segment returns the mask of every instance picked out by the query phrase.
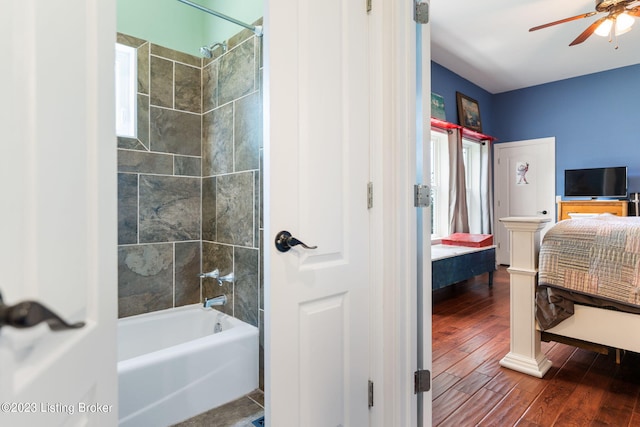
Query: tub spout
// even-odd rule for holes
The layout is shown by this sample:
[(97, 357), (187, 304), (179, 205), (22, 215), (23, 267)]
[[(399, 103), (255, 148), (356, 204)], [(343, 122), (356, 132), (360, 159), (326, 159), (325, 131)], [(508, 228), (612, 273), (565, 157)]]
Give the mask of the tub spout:
[(206, 298), (205, 299), (203, 306), (205, 308), (209, 308), (213, 306), (221, 306), (226, 304), (227, 302), (227, 298), (224, 294), (210, 299)]
[(219, 271), (218, 269), (214, 269), (214, 270), (210, 272), (204, 273), (199, 274), (199, 277), (202, 278), (211, 278), (218, 279), (219, 275)]

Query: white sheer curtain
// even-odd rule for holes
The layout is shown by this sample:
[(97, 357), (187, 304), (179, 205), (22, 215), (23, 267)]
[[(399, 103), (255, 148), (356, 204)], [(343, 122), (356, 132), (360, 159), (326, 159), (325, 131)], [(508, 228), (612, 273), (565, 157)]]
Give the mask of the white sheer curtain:
[(466, 190), (465, 169), (464, 165), (461, 129), (454, 129), (448, 135), (449, 159), (449, 233), (469, 233), (468, 209), (466, 197)]
[(493, 175), (491, 157), (491, 143), (486, 141), (482, 141), (480, 152), (480, 178), (481, 222), (480, 220), (482, 234), (492, 234), (493, 230), (493, 188), (491, 180)]

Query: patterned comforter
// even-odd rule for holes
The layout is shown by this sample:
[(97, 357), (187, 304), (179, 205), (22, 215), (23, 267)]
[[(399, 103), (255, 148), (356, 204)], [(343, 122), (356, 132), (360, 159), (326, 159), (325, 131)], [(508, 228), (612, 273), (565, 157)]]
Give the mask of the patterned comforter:
[(561, 221), (546, 233), (541, 248), (539, 258), (539, 281), (536, 298), (536, 314), (538, 322), (543, 329), (551, 328), (573, 314), (573, 302), (640, 313), (640, 217), (618, 217), (607, 213), (593, 217)]

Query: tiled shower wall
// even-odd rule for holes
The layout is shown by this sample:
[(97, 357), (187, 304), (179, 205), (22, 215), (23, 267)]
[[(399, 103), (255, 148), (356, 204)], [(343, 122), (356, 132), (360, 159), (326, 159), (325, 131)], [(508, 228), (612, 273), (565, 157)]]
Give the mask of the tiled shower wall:
[[(223, 54), (218, 47), (215, 58), (204, 60), (118, 33), (118, 42), (138, 48), (138, 139), (118, 138), (119, 316), (123, 317), (193, 303), (225, 293), (229, 302), (220, 309), (262, 329), (263, 309), (261, 265), (262, 206), (261, 201), (261, 169), (262, 149), (261, 40), (246, 30), (228, 40), (229, 51)], [(236, 281), (220, 286), (212, 279), (200, 280), (197, 274), (218, 268), (223, 275), (233, 271)]]
[(201, 59), (155, 45), (139, 39), (118, 34), (117, 42), (138, 48), (138, 130), (136, 139), (118, 138), (118, 302), (119, 318), (197, 302), (201, 299), (199, 274), (201, 261), (201, 222), (202, 190), (201, 167)]

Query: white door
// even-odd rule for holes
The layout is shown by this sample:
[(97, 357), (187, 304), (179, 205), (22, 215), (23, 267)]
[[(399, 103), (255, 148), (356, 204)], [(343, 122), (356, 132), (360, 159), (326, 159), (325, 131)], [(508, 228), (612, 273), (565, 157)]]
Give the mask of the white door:
[[(117, 279), (116, 254), (116, 211), (115, 154), (113, 100), (115, 24), (115, 2), (102, 0), (75, 0), (60, 2), (29, 0), (2, 1), (0, 20), (0, 47), (4, 60), (0, 71), (3, 99), (0, 109), (0, 126), (3, 134), (0, 161), (0, 191), (2, 203), (0, 266), (2, 277), (0, 287), (5, 305), (12, 306), (26, 300), (38, 301), (69, 322), (86, 322), (83, 328), (53, 332), (43, 323), (27, 330), (3, 326), (0, 331), (0, 426), (116, 425), (117, 421), (117, 397), (115, 332)], [(0, 312), (3, 317), (8, 313), (5, 306)]]
[(503, 224), (497, 221), (501, 218), (511, 216), (538, 216), (545, 217), (551, 220), (541, 232), (541, 237), (555, 222), (556, 215), (555, 202), (555, 137), (495, 144), (494, 149), (494, 175), (495, 203), (494, 210), (496, 220), (494, 226), (497, 249), (496, 256), (498, 264), (509, 264), (509, 234)]
[[(368, 19), (364, 2), (271, 0), (265, 8), (265, 97), (266, 137), (265, 160), (265, 226), (266, 338), (266, 379), (267, 419), (271, 426), (365, 426), (369, 424), (367, 385), (369, 377), (369, 306), (370, 302), (369, 213), (367, 206), (367, 184), (369, 180), (369, 48)], [(297, 239), (318, 249), (306, 249), (299, 245), (284, 253), (275, 248), (274, 239), (281, 230), (287, 230)]]

